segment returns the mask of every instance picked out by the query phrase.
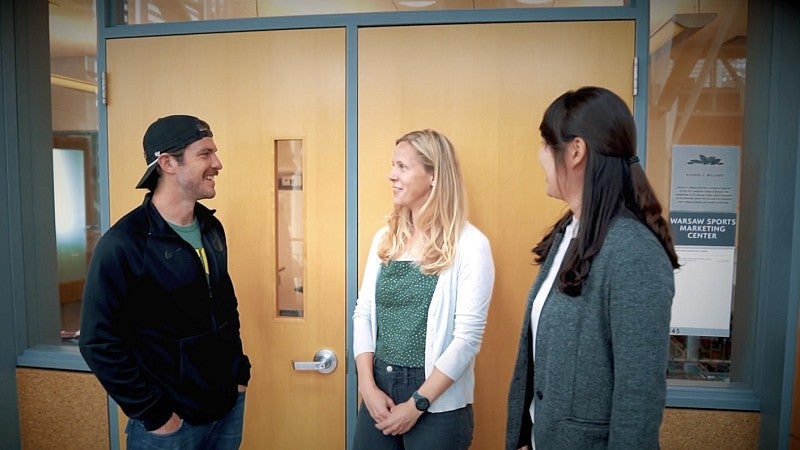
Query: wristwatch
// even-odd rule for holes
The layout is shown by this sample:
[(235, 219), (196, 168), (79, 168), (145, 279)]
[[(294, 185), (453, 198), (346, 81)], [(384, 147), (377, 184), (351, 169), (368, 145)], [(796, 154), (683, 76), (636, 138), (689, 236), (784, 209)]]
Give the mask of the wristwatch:
[(430, 401), (425, 397), (421, 395), (416, 391), (412, 392), (412, 397), (415, 401), (415, 405), (418, 410), (423, 412), (427, 411), (430, 405)]

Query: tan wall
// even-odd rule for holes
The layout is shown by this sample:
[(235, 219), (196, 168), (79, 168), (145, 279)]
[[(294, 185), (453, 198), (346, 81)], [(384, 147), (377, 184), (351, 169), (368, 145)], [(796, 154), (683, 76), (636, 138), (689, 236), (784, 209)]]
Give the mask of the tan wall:
[(109, 432), (107, 408), (107, 395), (93, 374), (70, 371), (18, 368), (17, 377), (21, 446), (27, 450), (51, 449), (74, 450), (109, 449)]
[[(19, 368), (17, 372), (22, 447), (26, 449), (109, 449), (106, 395), (92, 374), (65, 371)], [(734, 449), (754, 449), (758, 447), (759, 429), (759, 414), (754, 412), (695, 410), (667, 408), (662, 426), (661, 445), (663, 450), (673, 450), (707, 448)]]
[(728, 449), (758, 449), (760, 416), (758, 412), (721, 411), (709, 410), (667, 408), (665, 414), (661, 429), (661, 444), (662, 450)]

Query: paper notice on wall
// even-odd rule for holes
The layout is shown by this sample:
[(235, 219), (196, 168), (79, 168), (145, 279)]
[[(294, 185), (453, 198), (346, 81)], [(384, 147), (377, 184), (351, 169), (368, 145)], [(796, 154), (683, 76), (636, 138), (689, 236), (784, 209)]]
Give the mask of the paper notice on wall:
[(729, 336), (731, 307), (733, 293), (739, 176), (739, 147), (677, 145), (672, 148), (672, 183), (670, 199), (670, 222), (681, 267), (675, 274), (675, 294), (672, 310), (671, 333), (677, 335), (706, 336)]
[(675, 295), (672, 308), (671, 334), (677, 335), (729, 337), (732, 293), (732, 284), (734, 277), (734, 247), (711, 247), (675, 246), (682, 267), (675, 273)]

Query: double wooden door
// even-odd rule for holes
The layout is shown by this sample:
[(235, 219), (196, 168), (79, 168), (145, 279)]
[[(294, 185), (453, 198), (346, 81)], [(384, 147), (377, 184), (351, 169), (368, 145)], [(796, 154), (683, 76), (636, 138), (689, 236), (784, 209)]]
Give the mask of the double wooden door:
[[(527, 291), (536, 273), (530, 249), (564, 207), (544, 195), (544, 178), (536, 158), (539, 146), (538, 123), (547, 104), (566, 90), (590, 84), (608, 86), (631, 104), (634, 22), (533, 23), (361, 28), (358, 32), (358, 154), (356, 167), (346, 164), (347, 97), (345, 28), (290, 30), (116, 39), (107, 41), (109, 190), (112, 222), (141, 202), (143, 192), (132, 189), (145, 167), (140, 140), (149, 122), (168, 114), (194, 114), (210, 122), (224, 168), (217, 180), (217, 198), (204, 202), (216, 210), (227, 230), (230, 250), (230, 269), (238, 296), (244, 346), (254, 365), (246, 406), (244, 448), (294, 448), (345, 449), (348, 432), (346, 402), (358, 393), (347, 392), (346, 353), (351, 344), (345, 338), (355, 292), (347, 292), (347, 278), (346, 199), (357, 197), (357, 264), (360, 276), (371, 237), (391, 209), (391, 187), (386, 179), (394, 140), (412, 129), (436, 128), (454, 141), (467, 185), (471, 219), (491, 240), (497, 275), (483, 348), (477, 363), (475, 449), (501, 448), (504, 436), (505, 402)], [(330, 373), (297, 369), (293, 362), (310, 362), (321, 349), (337, 355), (339, 366)], [(346, 178), (358, 176), (358, 192), (346, 192)]]

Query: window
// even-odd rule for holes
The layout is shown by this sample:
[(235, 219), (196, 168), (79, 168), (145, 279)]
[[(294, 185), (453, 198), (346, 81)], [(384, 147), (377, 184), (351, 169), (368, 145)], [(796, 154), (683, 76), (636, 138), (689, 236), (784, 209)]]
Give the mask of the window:
[(742, 380), (737, 375), (748, 370), (736, 366), (734, 336), (739, 331), (733, 317), (737, 310), (733, 292), (736, 257), (736, 229), (740, 175), (739, 171), (743, 141), (747, 22), (747, 2), (651, 2), (651, 28), (647, 152), (647, 172), (669, 214), (682, 267), (676, 274), (676, 295), (673, 306), (673, 327), (670, 348), (669, 380), (671, 385), (726, 386)]
[(98, 113), (97, 103), (96, 20), (92, 0), (78, 0), (66, 2), (49, 2), (50, 28), (51, 103), (52, 107), (54, 190), (60, 321), (60, 338), (62, 342), (75, 342), (78, 334), (81, 297), (88, 263), (100, 234), (98, 189), (97, 148)]
[(342, 0), (293, 1), (277, 0), (225, 0), (169, 2), (153, 0), (117, 0), (116, 5), (116, 22), (122, 24), (134, 24), (198, 21), (222, 19), (289, 16), (300, 16), (328, 14), (376, 13), (385, 12), (487, 9), (518, 8), (530, 8), (622, 6), (627, 5), (627, 0), (427, 0), (423, 1), (385, 0), (362, 1)]
[(304, 223), (305, 209), (303, 186), (303, 141), (298, 139), (275, 141), (276, 195), (276, 229), (277, 286), (277, 317), (303, 317), (305, 308), (304, 282), (305, 278), (305, 254), (304, 247), (305, 227)]

